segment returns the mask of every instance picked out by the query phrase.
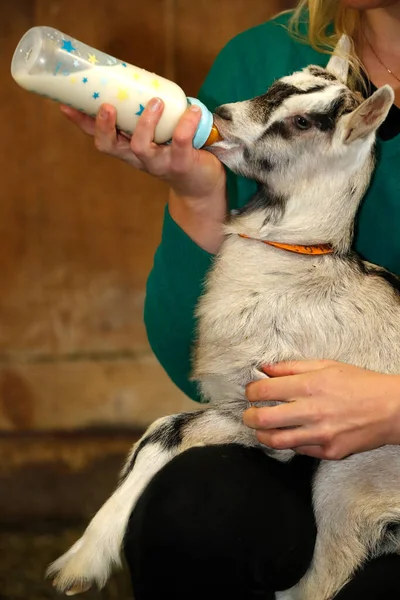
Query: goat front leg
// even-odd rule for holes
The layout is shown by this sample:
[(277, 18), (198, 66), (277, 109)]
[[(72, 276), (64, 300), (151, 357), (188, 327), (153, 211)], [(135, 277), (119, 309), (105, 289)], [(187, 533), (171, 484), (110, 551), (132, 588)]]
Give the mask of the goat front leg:
[(89, 590), (94, 584), (100, 589), (106, 584), (113, 567), (120, 565), (120, 553), (130, 515), (140, 496), (154, 475), (175, 456), (185, 450), (198, 445), (214, 445), (228, 443), (240, 443), (247, 446), (255, 446), (257, 443), (253, 432), (232, 416), (213, 409), (208, 409), (203, 411), (184, 413), (163, 418), (155, 422), (133, 448), (122, 472), (119, 486), (94, 517), (81, 538), (63, 555), (48, 567), (47, 576), (52, 578), (54, 587), (70, 596)]

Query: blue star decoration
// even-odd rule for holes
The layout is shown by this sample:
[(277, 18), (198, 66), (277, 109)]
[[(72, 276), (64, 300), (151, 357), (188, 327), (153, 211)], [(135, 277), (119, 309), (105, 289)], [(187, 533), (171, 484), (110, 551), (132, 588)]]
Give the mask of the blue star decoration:
[(62, 50), (66, 50), (69, 54), (70, 53), (76, 50), (75, 46), (74, 48), (71, 41), (69, 40), (63, 40), (63, 44), (61, 48)]
[(98, 99), (100, 95), (98, 92), (95, 92), (93, 95), (93, 99)]
[(86, 77), (85, 76), (82, 80), (82, 81), (85, 85), (88, 81), (88, 78)]
[(127, 66), (128, 65), (124, 62), (121, 62), (121, 65), (126, 68)]
[(136, 116), (141, 116), (145, 108), (141, 103), (140, 106), (140, 107), (138, 112), (134, 114), (138, 115)]

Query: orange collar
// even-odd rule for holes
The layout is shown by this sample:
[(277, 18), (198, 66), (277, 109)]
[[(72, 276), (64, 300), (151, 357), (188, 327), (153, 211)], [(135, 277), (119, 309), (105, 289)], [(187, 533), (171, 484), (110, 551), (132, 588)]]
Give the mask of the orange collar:
[(253, 238), (244, 234), (239, 234), (239, 236), (243, 238), (255, 240), (274, 247), (291, 252), (299, 254), (308, 255), (321, 255), (332, 254), (334, 251), (333, 247), (329, 244), (302, 245), (281, 243), (272, 241), (262, 240), (258, 240), (257, 238)]

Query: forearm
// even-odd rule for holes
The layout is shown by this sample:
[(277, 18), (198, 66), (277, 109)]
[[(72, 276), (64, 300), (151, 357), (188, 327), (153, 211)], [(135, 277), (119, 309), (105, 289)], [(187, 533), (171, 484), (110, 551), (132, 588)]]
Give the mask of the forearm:
[(385, 381), (388, 383), (383, 387), (384, 400), (388, 407), (389, 420), (388, 423), (389, 426), (387, 444), (400, 445), (400, 374), (398, 375), (390, 375), (386, 376)]

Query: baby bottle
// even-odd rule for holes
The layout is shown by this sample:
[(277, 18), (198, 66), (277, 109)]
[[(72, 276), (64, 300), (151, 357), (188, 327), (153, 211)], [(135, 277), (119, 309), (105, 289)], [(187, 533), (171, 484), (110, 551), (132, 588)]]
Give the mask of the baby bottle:
[(213, 121), (212, 114), (205, 105), (195, 98), (187, 97), (184, 92), (177, 84), (155, 74), (129, 64), (88, 46), (52, 28), (43, 26), (30, 28), (21, 39), (14, 53), (11, 66), (12, 77), (19, 85), (27, 90), (73, 107), (91, 116), (95, 116), (101, 104), (106, 103), (113, 105), (117, 112), (117, 128), (129, 135), (133, 133), (138, 119), (151, 98), (158, 97), (164, 101), (164, 111), (156, 128), (154, 142), (161, 144), (170, 141), (174, 130), (181, 116), (190, 104), (196, 104), (201, 107), (202, 117), (193, 141), (195, 149), (211, 144), (221, 139)]

